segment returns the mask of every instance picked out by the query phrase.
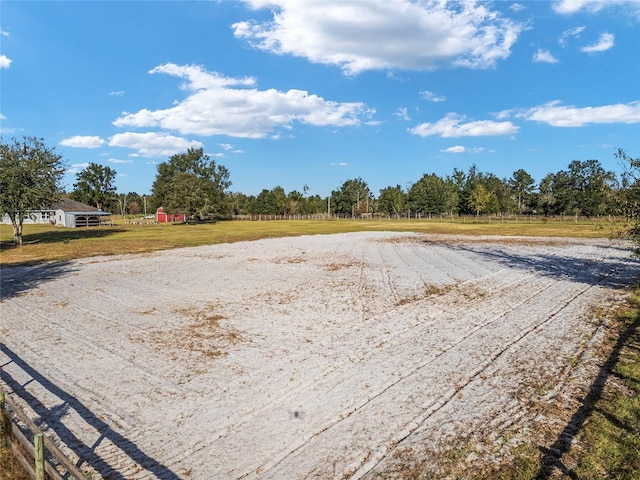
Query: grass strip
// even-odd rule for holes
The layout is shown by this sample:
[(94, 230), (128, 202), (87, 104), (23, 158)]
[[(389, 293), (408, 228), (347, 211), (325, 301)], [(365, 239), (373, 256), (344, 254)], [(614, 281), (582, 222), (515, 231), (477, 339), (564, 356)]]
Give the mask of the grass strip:
[(486, 480), (538, 480), (561, 479), (600, 480), (606, 479), (627, 480), (636, 480), (640, 478), (640, 286), (632, 292), (626, 305), (618, 310), (614, 318), (607, 328), (606, 337), (602, 346), (602, 365), (600, 373), (593, 383), (581, 406), (562, 433), (573, 435), (573, 441), (566, 443), (566, 436), (560, 435), (554, 444), (545, 448), (530, 444), (522, 444), (510, 456), (510, 460), (497, 467), (471, 477)]
[(390, 231), (441, 234), (603, 238), (614, 236), (621, 227), (613, 223), (603, 222), (576, 223), (572, 221), (515, 221), (425, 220), (331, 220), (235, 221), (226, 221), (213, 224), (153, 224), (133, 225), (124, 223), (108, 227), (78, 228), (74, 229), (41, 225), (24, 225), (24, 246), (14, 249), (12, 228), (8, 225), (0, 225), (0, 267), (50, 261), (59, 262), (99, 255), (141, 253), (176, 248), (291, 236), (342, 233), (364, 231)]
[(10, 445), (11, 429), (11, 421), (8, 414), (4, 409), (0, 409), (0, 480), (31, 480), (30, 476), (26, 472), (15, 457)]

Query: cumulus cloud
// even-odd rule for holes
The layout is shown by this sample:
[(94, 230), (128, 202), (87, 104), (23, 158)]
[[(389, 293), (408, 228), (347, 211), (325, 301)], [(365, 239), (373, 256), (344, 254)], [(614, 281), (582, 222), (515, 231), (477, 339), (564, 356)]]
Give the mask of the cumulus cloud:
[(444, 153), (464, 153), (466, 152), (466, 148), (463, 146), (454, 146), (441, 150), (440, 151)]
[(504, 122), (497, 122), (488, 120), (474, 121), (462, 123), (466, 118), (454, 113), (450, 113), (436, 123), (424, 123), (408, 130), (410, 133), (424, 137), (435, 135), (445, 138), (507, 135), (514, 134), (519, 131), (519, 127), (513, 125), (510, 121)]
[(439, 95), (438, 95), (433, 92), (427, 90), (423, 90), (419, 92), (422, 99), (433, 102), (441, 102), (446, 101), (446, 97)]
[(169, 156), (187, 151), (190, 148), (199, 148), (203, 147), (203, 143), (196, 141), (191, 141), (165, 133), (157, 132), (136, 133), (130, 132), (117, 134), (109, 139), (109, 146), (122, 147), (136, 150), (138, 151), (130, 156), (154, 157)]
[(549, 51), (541, 49), (539, 49), (535, 52), (533, 56), (533, 61), (535, 62), (550, 63), (557, 63), (559, 62)]
[(93, 149), (101, 147), (105, 142), (101, 137), (97, 136), (84, 136), (77, 135), (61, 140), (59, 144), (65, 146), (75, 148), (82, 148)]
[(175, 130), (183, 134), (194, 134), (206, 136), (227, 135), (235, 137), (264, 138), (275, 129), (287, 127), (293, 122), (316, 126), (329, 126), (340, 127), (361, 125), (364, 119), (372, 116), (376, 111), (359, 102), (342, 102), (329, 101), (305, 91), (293, 89), (283, 92), (275, 89), (259, 90), (255, 88), (256, 80), (252, 78), (228, 78), (194, 65), (181, 66), (173, 64), (164, 64), (153, 69), (148, 73), (162, 73), (185, 79), (181, 86), (188, 94), (187, 98), (166, 109), (154, 110), (143, 109), (135, 113), (124, 113), (112, 123), (120, 127), (160, 127), (166, 130)]
[(626, 7), (635, 12), (636, 13), (640, 13), (640, 5), (638, 4), (638, 0), (556, 0), (552, 6), (554, 11), (561, 14), (573, 14), (583, 10), (594, 13), (609, 7)]
[(590, 124), (604, 124), (623, 123), (627, 124), (640, 123), (640, 101), (631, 102), (626, 104), (616, 104), (594, 107), (586, 107), (580, 108), (573, 106), (563, 106), (560, 101), (554, 101), (516, 113), (516, 117), (523, 118), (527, 120), (536, 121), (559, 127), (581, 127)]
[(602, 33), (597, 42), (591, 45), (581, 48), (581, 52), (590, 53), (602, 52), (608, 50), (614, 46), (614, 35), (609, 33)]
[(355, 75), (368, 70), (394, 69), (413, 70), (433, 69), (442, 66), (462, 66), (472, 68), (487, 68), (508, 57), (520, 33), (525, 27), (491, 10), (490, 5), (469, 0), (463, 2), (396, 0), (370, 2), (358, 1), (327, 0), (320, 2), (302, 2), (298, 0), (245, 0), (253, 9), (272, 8), (274, 17), (269, 21), (259, 22), (252, 20), (239, 22), (232, 25), (235, 37), (246, 39), (256, 48), (279, 54), (287, 54), (305, 58), (312, 62), (338, 66), (348, 75)]
[(9, 67), (12, 62), (12, 60), (7, 57), (7, 56), (3, 54), (1, 55), (0, 56), (0, 69), (3, 68), (9, 68)]

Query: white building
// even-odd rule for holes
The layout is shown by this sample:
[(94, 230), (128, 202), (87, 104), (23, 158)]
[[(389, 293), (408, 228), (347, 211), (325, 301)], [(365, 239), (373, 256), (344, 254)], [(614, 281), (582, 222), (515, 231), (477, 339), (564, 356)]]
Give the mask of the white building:
[[(111, 224), (111, 213), (101, 211), (96, 208), (67, 198), (62, 199), (53, 203), (49, 207), (31, 211), (25, 216), (23, 224), (48, 224), (69, 227), (79, 227), (109, 225)], [(2, 224), (11, 224), (10, 218), (6, 214), (2, 219)]]

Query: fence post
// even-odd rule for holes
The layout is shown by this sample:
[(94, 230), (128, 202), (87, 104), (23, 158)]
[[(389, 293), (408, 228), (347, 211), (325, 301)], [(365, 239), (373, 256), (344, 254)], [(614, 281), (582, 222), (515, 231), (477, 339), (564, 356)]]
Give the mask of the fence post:
[(35, 455), (34, 453), (35, 461), (35, 480), (45, 480), (44, 459), (43, 434), (39, 433), (34, 436), (34, 441)]

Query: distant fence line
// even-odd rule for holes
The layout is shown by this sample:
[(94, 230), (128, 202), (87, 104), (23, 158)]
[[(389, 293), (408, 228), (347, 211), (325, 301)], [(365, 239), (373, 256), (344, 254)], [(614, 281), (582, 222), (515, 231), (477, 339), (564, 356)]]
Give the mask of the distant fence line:
[(286, 215), (280, 214), (260, 214), (234, 215), (228, 218), (232, 220), (247, 221), (273, 221), (296, 220), (369, 220), (390, 221), (394, 220), (433, 221), (446, 221), (468, 223), (486, 222), (490, 223), (501, 222), (535, 222), (539, 223), (552, 222), (564, 222), (581, 223), (585, 222), (602, 223), (619, 223), (628, 221), (627, 217), (610, 215), (596, 216), (562, 215), (549, 216), (539, 215), (498, 214), (484, 215), (430, 214), (416, 213), (406, 213), (397, 215), (364, 214), (359, 216), (340, 214), (290, 214)]
[[(10, 432), (6, 432), (9, 437), (9, 442), (15, 457), (27, 473), (35, 480), (43, 480), (47, 478), (55, 480), (67, 480), (71, 479), (82, 480), (87, 480), (87, 478), (32, 421), (21, 411), (4, 391), (0, 388), (0, 414), (6, 414), (11, 424)], [(18, 420), (22, 425), (18, 426)]]

